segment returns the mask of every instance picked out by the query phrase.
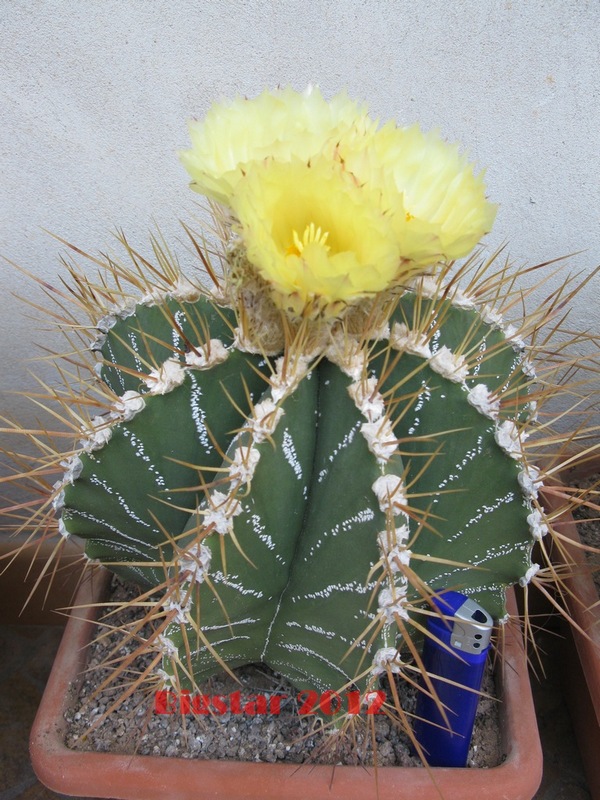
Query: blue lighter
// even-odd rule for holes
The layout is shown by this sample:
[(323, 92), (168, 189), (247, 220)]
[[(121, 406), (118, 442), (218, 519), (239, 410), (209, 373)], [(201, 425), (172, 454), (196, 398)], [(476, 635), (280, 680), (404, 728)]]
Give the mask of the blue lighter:
[[(456, 591), (448, 591), (432, 599), (436, 607), (444, 617), (433, 615), (428, 618), (428, 631), (440, 641), (426, 637), (423, 650), (423, 661), (438, 697), (437, 702), (423, 691), (419, 692), (416, 709), (416, 719), (413, 728), (417, 740), (423, 749), (429, 766), (462, 767), (466, 765), (483, 675), (491, 638), (493, 620), (487, 612), (473, 600)], [(443, 704), (448, 722), (444, 718), (439, 707), (439, 702)]]

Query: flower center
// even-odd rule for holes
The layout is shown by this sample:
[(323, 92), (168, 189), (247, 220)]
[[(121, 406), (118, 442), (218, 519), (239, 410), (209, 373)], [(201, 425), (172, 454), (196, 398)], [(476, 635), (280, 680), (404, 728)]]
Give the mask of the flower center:
[(303, 252), (306, 246), (310, 244), (317, 244), (322, 246), (328, 253), (331, 247), (326, 243), (329, 236), (329, 231), (323, 231), (321, 227), (316, 227), (313, 221), (306, 226), (301, 240), (295, 228), (293, 231), (293, 243), (288, 246), (286, 251), (286, 255), (293, 255), (300, 256)]

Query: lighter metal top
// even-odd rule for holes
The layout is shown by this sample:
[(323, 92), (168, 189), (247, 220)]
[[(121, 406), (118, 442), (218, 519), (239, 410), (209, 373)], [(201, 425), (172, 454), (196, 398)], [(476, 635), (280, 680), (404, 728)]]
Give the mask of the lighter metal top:
[(474, 654), (484, 652), (489, 644), (493, 626), (493, 618), (477, 603), (471, 599), (467, 599), (456, 611), (452, 620), (453, 624), (450, 643), (452, 647), (463, 652)]

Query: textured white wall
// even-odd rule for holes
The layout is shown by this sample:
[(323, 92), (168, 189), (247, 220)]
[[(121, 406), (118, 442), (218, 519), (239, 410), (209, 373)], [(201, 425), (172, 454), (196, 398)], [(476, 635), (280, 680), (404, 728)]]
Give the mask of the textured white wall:
[[(195, 213), (195, 197), (187, 188), (187, 178), (176, 157), (177, 149), (187, 146), (186, 119), (203, 115), (212, 101), (238, 93), (253, 95), (265, 87), (288, 83), (299, 89), (317, 82), (328, 97), (345, 87), (351, 96), (366, 100), (375, 116), (440, 128), (447, 138), (460, 141), (480, 166), (486, 166), (489, 196), (501, 205), (494, 232), (488, 239), (490, 249), (507, 240), (514, 261), (532, 263), (584, 249), (572, 262), (573, 268), (589, 272), (600, 260), (598, 131), (600, 70), (599, 43), (600, 3), (571, 0), (430, 0), (426, 3), (403, 0), (281, 0), (272, 3), (255, 0), (108, 0), (94, 2), (11, 0), (0, 7), (0, 175), (0, 254), (55, 282), (62, 248), (42, 231), (46, 228), (85, 248), (103, 249), (115, 227), (122, 227), (136, 245), (144, 246), (148, 229), (156, 222), (171, 242), (179, 237), (177, 219), (190, 219)], [(0, 390), (10, 390), (32, 384), (26, 375), (34, 341), (51, 342), (40, 321), (21, 314), (10, 292), (34, 296), (29, 282), (7, 265), (1, 264), (3, 292), (0, 298)], [(599, 277), (577, 303), (570, 324), (600, 333), (597, 305), (600, 292)], [(3, 413), (13, 412), (19, 401), (10, 397), (2, 400)]]

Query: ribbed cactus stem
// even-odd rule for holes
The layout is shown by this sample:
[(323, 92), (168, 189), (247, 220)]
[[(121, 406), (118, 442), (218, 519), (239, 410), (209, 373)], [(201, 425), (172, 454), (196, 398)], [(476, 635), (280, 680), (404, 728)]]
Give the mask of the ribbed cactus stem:
[(344, 322), (309, 320), (282, 332), (283, 351), (269, 358), (245, 350), (252, 324), (244, 311), (236, 316), (203, 295), (185, 302), (168, 297), (111, 319), (100, 347), (107, 362), (101, 372), (115, 396), (111, 412), (92, 420), (80, 452), (73, 456), (55, 497), (62, 533), (74, 532), (86, 538), (88, 555), (165, 592), (161, 613), (169, 623), (157, 641), (166, 682), (193, 686), (220, 669), (263, 660), (298, 687), (325, 690), (351, 686), (370, 692), (381, 674), (401, 671), (403, 657), (430, 593), (453, 587), (472, 595), (503, 619), (505, 587), (531, 580), (537, 569), (529, 557), (534, 543), (548, 528), (536, 501), (541, 477), (524, 456), (531, 375), (518, 338), (488, 306), (482, 313), (468, 296), (425, 278), (414, 288), (352, 312)]

